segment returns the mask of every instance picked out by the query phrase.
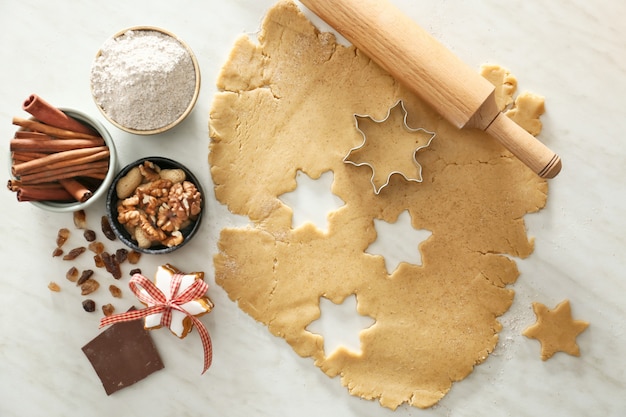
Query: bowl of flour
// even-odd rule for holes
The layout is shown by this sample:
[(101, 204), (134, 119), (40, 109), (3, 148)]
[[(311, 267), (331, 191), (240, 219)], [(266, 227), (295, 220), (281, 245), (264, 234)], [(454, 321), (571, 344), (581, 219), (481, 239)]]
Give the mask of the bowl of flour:
[(97, 106), (109, 122), (126, 132), (142, 135), (150, 135), (165, 132), (182, 122), (192, 110), (197, 100), (200, 88), (200, 73), (198, 64), (194, 54), (187, 44), (168, 31), (150, 26), (137, 26), (120, 31), (102, 45), (93, 62), (90, 74), (91, 92)]

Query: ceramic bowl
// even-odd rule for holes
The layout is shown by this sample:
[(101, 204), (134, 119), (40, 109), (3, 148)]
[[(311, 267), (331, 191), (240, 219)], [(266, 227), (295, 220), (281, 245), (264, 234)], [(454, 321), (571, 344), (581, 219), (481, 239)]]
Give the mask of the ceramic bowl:
[[(182, 114), (174, 120), (167, 121), (163, 126), (152, 126), (143, 130), (136, 127), (127, 126), (121, 121), (112, 116), (109, 111), (100, 104), (102, 100), (98, 100), (97, 95), (94, 89), (93, 68), (92, 69), (92, 75), (91, 86), (92, 96), (98, 108), (109, 122), (118, 128), (129, 133), (140, 135), (152, 135), (162, 133), (171, 129), (181, 123), (192, 111), (199, 95), (201, 77), (198, 63), (194, 53), (188, 45), (174, 34), (166, 30), (157, 27), (149, 26), (134, 26), (122, 30), (115, 34), (110, 41), (113, 41), (127, 35), (128, 32), (147, 31), (158, 32), (175, 40), (185, 49), (191, 59), (193, 67), (193, 73), (195, 84), (194, 91), (186, 108)], [(96, 54), (95, 66), (97, 60), (101, 58), (102, 54), (102, 48)], [(149, 101), (145, 102), (146, 108), (146, 113), (155, 113), (149, 111)], [(133, 107), (126, 110), (133, 112)], [(160, 79), (155, 82), (164, 82)], [(142, 107), (145, 104), (141, 103)]]
[[(189, 242), (196, 233), (199, 228), (205, 208), (205, 196), (199, 181), (190, 170), (180, 163), (171, 159), (163, 157), (153, 156), (139, 159), (122, 168), (113, 181), (109, 188), (106, 201), (106, 214), (108, 218), (112, 229), (121, 242), (130, 248), (139, 252), (147, 254), (167, 254), (179, 249)], [(120, 179), (127, 175), (130, 170), (137, 166), (142, 165), (145, 161), (149, 161), (153, 163), (161, 169), (181, 169), (185, 172), (186, 180), (194, 184), (202, 196), (201, 211), (194, 221), (181, 230), (183, 237), (182, 243), (171, 247), (161, 244), (154, 245), (147, 248), (139, 246), (136, 240), (123, 224), (119, 222), (117, 209), (119, 200), (116, 188)]]
[(87, 201), (83, 202), (78, 202), (34, 201), (30, 203), (39, 208), (53, 212), (75, 212), (86, 208), (94, 203), (107, 193), (115, 175), (118, 162), (117, 159), (116, 149), (112, 138), (106, 128), (97, 120), (80, 111), (67, 108), (60, 108), (65, 114), (85, 124), (90, 126), (99, 133), (104, 140), (109, 149), (109, 168), (105, 178)]

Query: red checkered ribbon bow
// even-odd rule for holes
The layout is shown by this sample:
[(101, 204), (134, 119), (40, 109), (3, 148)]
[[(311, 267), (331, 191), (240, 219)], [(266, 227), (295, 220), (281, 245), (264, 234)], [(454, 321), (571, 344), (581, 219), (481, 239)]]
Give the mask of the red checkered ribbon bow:
[(172, 310), (177, 310), (187, 315), (198, 330), (203, 345), (204, 355), (204, 368), (202, 374), (210, 367), (212, 360), (212, 345), (209, 332), (200, 320), (181, 307), (185, 304), (204, 296), (208, 289), (208, 284), (201, 279), (197, 279), (187, 288), (179, 294), (179, 289), (183, 275), (179, 274), (174, 274), (171, 281), (169, 298), (147, 278), (140, 274), (134, 274), (129, 283), (130, 289), (140, 301), (149, 307), (141, 310), (135, 310), (102, 318), (100, 322), (100, 328), (112, 324), (140, 319), (153, 314), (162, 313), (160, 325), (169, 328), (172, 318)]

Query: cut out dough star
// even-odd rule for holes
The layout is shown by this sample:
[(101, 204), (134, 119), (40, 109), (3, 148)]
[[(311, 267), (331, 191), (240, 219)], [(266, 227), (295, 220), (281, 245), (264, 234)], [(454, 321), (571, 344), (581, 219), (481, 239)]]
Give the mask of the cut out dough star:
[(526, 328), (522, 334), (527, 337), (539, 340), (541, 344), (541, 357), (544, 361), (552, 357), (555, 353), (560, 351), (575, 356), (580, 356), (580, 351), (575, 338), (589, 326), (588, 322), (577, 320), (573, 320), (569, 300), (565, 300), (559, 304), (552, 310), (548, 309), (545, 305), (536, 302), (532, 304), (537, 319), (536, 323)]
[(421, 229), (415, 229), (412, 224), (409, 210), (404, 210), (398, 217), (395, 223), (389, 223), (383, 220), (374, 219), (374, 225), (377, 235), (376, 240), (370, 244), (366, 250), (366, 253), (383, 256), (385, 261), (385, 266), (388, 274), (392, 274), (402, 262), (404, 262), (415, 265), (422, 265), (422, 258), (420, 249), (420, 245), (428, 239), (432, 234), (431, 230)]
[(282, 202), (291, 207), (293, 212), (292, 223), (292, 227), (296, 228), (307, 222), (312, 222), (319, 230), (327, 230), (328, 215), (345, 205), (344, 201), (336, 195), (332, 193), (332, 187), (334, 179), (334, 175), (332, 171), (327, 171), (323, 173), (317, 178), (312, 178), (307, 174), (298, 169), (296, 177), (297, 186), (295, 190), (278, 196)]
[(308, 325), (306, 329), (313, 333), (321, 335), (324, 339), (324, 351), (326, 356), (332, 355), (337, 349), (342, 348), (360, 354), (361, 352), (361, 343), (360, 336), (361, 332), (369, 328), (375, 324), (375, 320), (369, 316), (361, 315), (357, 309), (357, 300), (356, 295), (352, 294), (339, 304), (332, 301), (325, 297), (320, 297), (320, 317)]
[[(402, 101), (398, 101), (389, 111), (386, 117), (381, 120), (376, 120), (369, 116), (355, 115), (356, 126), (364, 138), (361, 145), (350, 150), (343, 162), (359, 166), (368, 166), (372, 171), (371, 180), (375, 194), (379, 194), (382, 188), (388, 184), (391, 176), (395, 174), (402, 175), (407, 181), (422, 182), (422, 168), (416, 158), (416, 154), (419, 150), (429, 146), (435, 134), (422, 128), (410, 128), (407, 123), (407, 112)], [(399, 159), (398, 155), (405, 155)]]

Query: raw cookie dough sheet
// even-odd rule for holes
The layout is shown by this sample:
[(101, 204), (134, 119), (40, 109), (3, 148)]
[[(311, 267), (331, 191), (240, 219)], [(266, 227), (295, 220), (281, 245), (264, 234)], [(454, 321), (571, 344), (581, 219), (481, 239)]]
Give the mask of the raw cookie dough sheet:
[[(268, 327), (273, 334), (284, 338), (299, 355), (311, 358), (329, 377), (339, 376), (352, 395), (379, 400), (382, 405), (393, 409), (405, 402), (421, 408), (433, 406), (495, 348), (501, 326), (497, 318), (509, 309), (514, 293), (509, 287), (519, 275), (514, 261), (507, 256), (527, 257), (534, 248), (526, 233), (523, 215), (540, 210), (546, 203), (547, 184), (481, 131), (457, 131), (355, 48), (338, 45), (332, 34), (319, 32), (291, 2), (280, 2), (268, 12), (257, 40), (241, 37), (236, 43), (220, 75), (210, 117), (211, 146), (209, 156), (216, 197), (234, 213), (250, 217), (253, 227), (222, 230), (216, 259), (216, 281), (245, 312)], [(407, 124), (437, 133), (430, 146), (419, 151), (416, 158), (423, 167), (423, 183), (409, 182), (396, 174), (378, 196), (373, 193), (370, 168), (344, 164), (343, 157), (364, 140), (355, 126), (354, 114), (369, 115), (378, 121), (401, 98), (408, 112)], [(339, 303), (354, 293), (359, 314), (372, 317), (376, 323), (361, 333), (361, 354), (342, 348), (324, 353), (322, 337), (305, 329), (320, 316), (320, 296)], [(346, 204), (329, 215), (326, 233), (309, 224), (292, 229), (292, 210), (278, 197), (295, 189), (298, 169), (313, 178), (332, 170), (334, 177), (332, 191)], [(386, 271), (383, 257), (364, 253), (376, 237), (374, 218), (393, 223), (404, 210), (409, 211), (414, 229), (426, 229), (433, 233), (420, 247), (423, 265), (403, 263), (394, 271)], [(510, 115), (523, 126), (538, 134), (544, 101), (538, 96), (520, 95), (514, 104), (515, 77), (499, 67), (485, 67), (482, 73), (496, 85), (500, 107), (513, 106)], [(388, 134), (398, 127), (388, 126)]]

